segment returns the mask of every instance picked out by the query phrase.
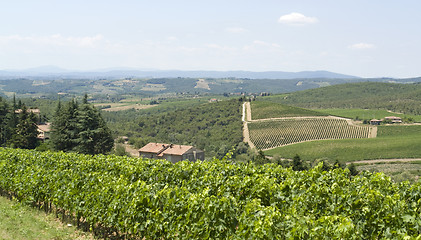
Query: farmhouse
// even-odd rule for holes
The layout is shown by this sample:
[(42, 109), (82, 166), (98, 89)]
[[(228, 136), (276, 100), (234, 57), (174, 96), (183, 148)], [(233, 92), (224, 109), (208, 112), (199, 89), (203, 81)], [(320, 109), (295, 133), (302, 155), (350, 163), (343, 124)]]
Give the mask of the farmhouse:
[(385, 121), (389, 121), (393, 123), (402, 123), (402, 119), (400, 117), (392, 116), (388, 116), (390, 117), (385, 117), (384, 119)]
[[(39, 116), (40, 114), (40, 110), (38, 109), (27, 109), (26, 113), (27, 112), (28, 113), (32, 113)], [(15, 112), (16, 114), (20, 114), (22, 111), (22, 109), (16, 109)]]
[(382, 120), (375, 119), (371, 119), (370, 122), (371, 125), (380, 125), (382, 121)]
[(139, 156), (144, 158), (165, 159), (170, 161), (173, 163), (184, 160), (194, 161), (199, 160), (204, 160), (204, 151), (203, 151), (192, 146), (180, 145), (169, 144), (155, 143), (149, 143), (137, 151), (139, 151)]
[(46, 124), (41, 124), (37, 125), (38, 131), (38, 133), (37, 138), (42, 140), (49, 139), (50, 137), (51, 128), (51, 124), (49, 123), (44, 123)]

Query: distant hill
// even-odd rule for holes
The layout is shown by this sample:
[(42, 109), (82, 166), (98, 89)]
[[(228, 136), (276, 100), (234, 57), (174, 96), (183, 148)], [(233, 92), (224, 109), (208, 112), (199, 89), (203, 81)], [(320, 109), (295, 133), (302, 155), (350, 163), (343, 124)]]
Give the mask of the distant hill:
[(352, 108), (383, 109), (410, 114), (421, 115), (421, 83), (415, 83), (401, 84), (382, 82), (360, 82), (358, 83), (349, 83), (295, 92), (286, 95), (278, 96), (272, 96), (265, 99), (266, 100), (300, 107), (316, 109), (319, 108)]
[(176, 78), (180, 77), (185, 78), (238, 78), (261, 79), (286, 79), (309, 78), (342, 78), (351, 79), (359, 77), (325, 71), (310, 71), (294, 72), (272, 71), (257, 72), (249, 71), (193, 71), (171, 70), (140, 70), (127, 68), (125, 69), (107, 69), (92, 71), (72, 71), (53, 66), (44, 66), (40, 67), (23, 70), (5, 71), (0, 71), (0, 77), (34, 77), (45, 76), (56, 77), (79, 78), (89, 77), (112, 78), (138, 77), (161, 78)]
[[(100, 77), (97, 75), (87, 76), (69, 77), (64, 73), (52, 73), (49, 75), (42, 71), (51, 70), (59, 71), (59, 69), (51, 69), (47, 67), (42, 69), (34, 69), (33, 72), (38, 72), (38, 76), (27, 77), (24, 75), (6, 76), (0, 77), (0, 96), (6, 96), (11, 97), (14, 93), (18, 97), (42, 97), (54, 95), (58, 93), (76, 95), (80, 95), (86, 93), (93, 95), (113, 95), (117, 96), (128, 93), (145, 96), (180, 93), (209, 94), (221, 94), (230, 93), (234, 94), (249, 93), (287, 93), (347, 83), (366, 82), (402, 83), (409, 84), (421, 82), (421, 78), (402, 79), (380, 78), (375, 79), (353, 78), (306, 78), (284, 79), (275, 79), (263, 78), (259, 79), (249, 78), (208, 78), (178, 77), (174, 78), (126, 77)], [(346, 95), (338, 95), (340, 103)], [(315, 104), (319, 102), (311, 100), (310, 104)], [(300, 103), (304, 97), (295, 103)]]

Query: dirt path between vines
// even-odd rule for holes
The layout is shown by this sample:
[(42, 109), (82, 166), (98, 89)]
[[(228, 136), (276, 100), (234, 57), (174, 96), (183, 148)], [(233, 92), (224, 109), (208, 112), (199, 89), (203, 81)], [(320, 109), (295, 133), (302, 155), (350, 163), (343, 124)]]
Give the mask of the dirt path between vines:
[(251, 106), (250, 102), (245, 102), (246, 110), (246, 114), (247, 118), (246, 116), (246, 121), (248, 122), (252, 121), (251, 110)]
[(128, 144), (124, 144), (124, 145), (126, 152), (130, 154), (130, 156), (135, 157), (139, 157), (139, 153), (137, 149), (134, 148), (134, 146)]
[(397, 162), (410, 162), (421, 161), (421, 158), (406, 158), (402, 159), (380, 159), (368, 160), (356, 161), (350, 162), (346, 162), (346, 164), (352, 164), (350, 163), (358, 164), (362, 164), (379, 163)]
[(255, 148), (254, 144), (250, 141), (250, 137), (248, 127), (248, 121), (251, 121), (251, 109), (250, 104), (249, 102), (245, 102), (244, 104), (243, 102), (243, 114), (242, 118), (243, 122), (243, 141), (247, 143), (248, 143), (249, 147), (253, 149)]

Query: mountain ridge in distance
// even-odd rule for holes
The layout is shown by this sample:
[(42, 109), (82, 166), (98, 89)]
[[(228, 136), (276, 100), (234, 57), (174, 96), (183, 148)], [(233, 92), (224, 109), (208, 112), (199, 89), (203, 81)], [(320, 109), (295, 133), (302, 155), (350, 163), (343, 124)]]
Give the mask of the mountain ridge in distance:
[(77, 78), (84, 77), (95, 77), (116, 78), (133, 77), (156, 78), (175, 78), (179, 77), (186, 78), (239, 78), (262, 79), (284, 79), (307, 78), (347, 78), (351, 79), (360, 78), (360, 77), (321, 70), (319, 71), (303, 71), (297, 72), (275, 71), (244, 71), (240, 70), (236, 71), (223, 71), (201, 70), (165, 70), (143, 69), (127, 68), (123, 67), (117, 68), (108, 68), (89, 71), (68, 70), (55, 66), (48, 66), (43, 66), (21, 70), (0, 70), (0, 76), (7, 77), (40, 77), (40, 76)]

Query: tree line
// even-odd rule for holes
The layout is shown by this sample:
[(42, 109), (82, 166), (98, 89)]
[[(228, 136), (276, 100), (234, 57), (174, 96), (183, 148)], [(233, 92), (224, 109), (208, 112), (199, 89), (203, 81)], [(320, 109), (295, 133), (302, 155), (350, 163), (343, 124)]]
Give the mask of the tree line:
[(286, 96), (282, 95), (278, 97), (272, 97), (267, 101), (272, 101), (280, 103), (299, 107), (316, 109), (319, 108), (355, 108), (378, 109), (385, 109), (397, 112), (401, 112), (406, 114), (421, 115), (421, 83), (407, 84), (368, 82), (362, 82), (360, 83), (344, 84), (314, 89), (291, 93)]
[[(74, 99), (66, 103), (58, 102), (56, 109), (52, 118), (51, 129), (51, 139), (46, 141), (43, 149), (49, 149), (59, 151), (84, 153), (85, 154), (104, 154), (110, 152), (114, 145), (114, 141), (111, 132), (107, 126), (100, 113), (95, 107), (88, 103), (87, 95), (86, 94), (80, 104)], [(7, 147), (29, 149), (34, 149), (40, 145), (41, 140), (37, 138), (38, 132), (38, 124), (42, 122), (41, 113), (38, 117), (32, 111), (27, 108), (25, 104), (20, 101), (16, 101), (14, 96), (12, 104), (0, 97), (0, 146)]]
[(17, 102), (14, 96), (12, 103), (7, 102), (7, 101), (0, 97), (0, 147), (7, 147), (17, 148), (32, 149), (37, 147), (38, 143), (37, 134), (38, 136), (37, 123), (38, 119), (34, 113), (27, 108), (25, 104), (20, 101)]

